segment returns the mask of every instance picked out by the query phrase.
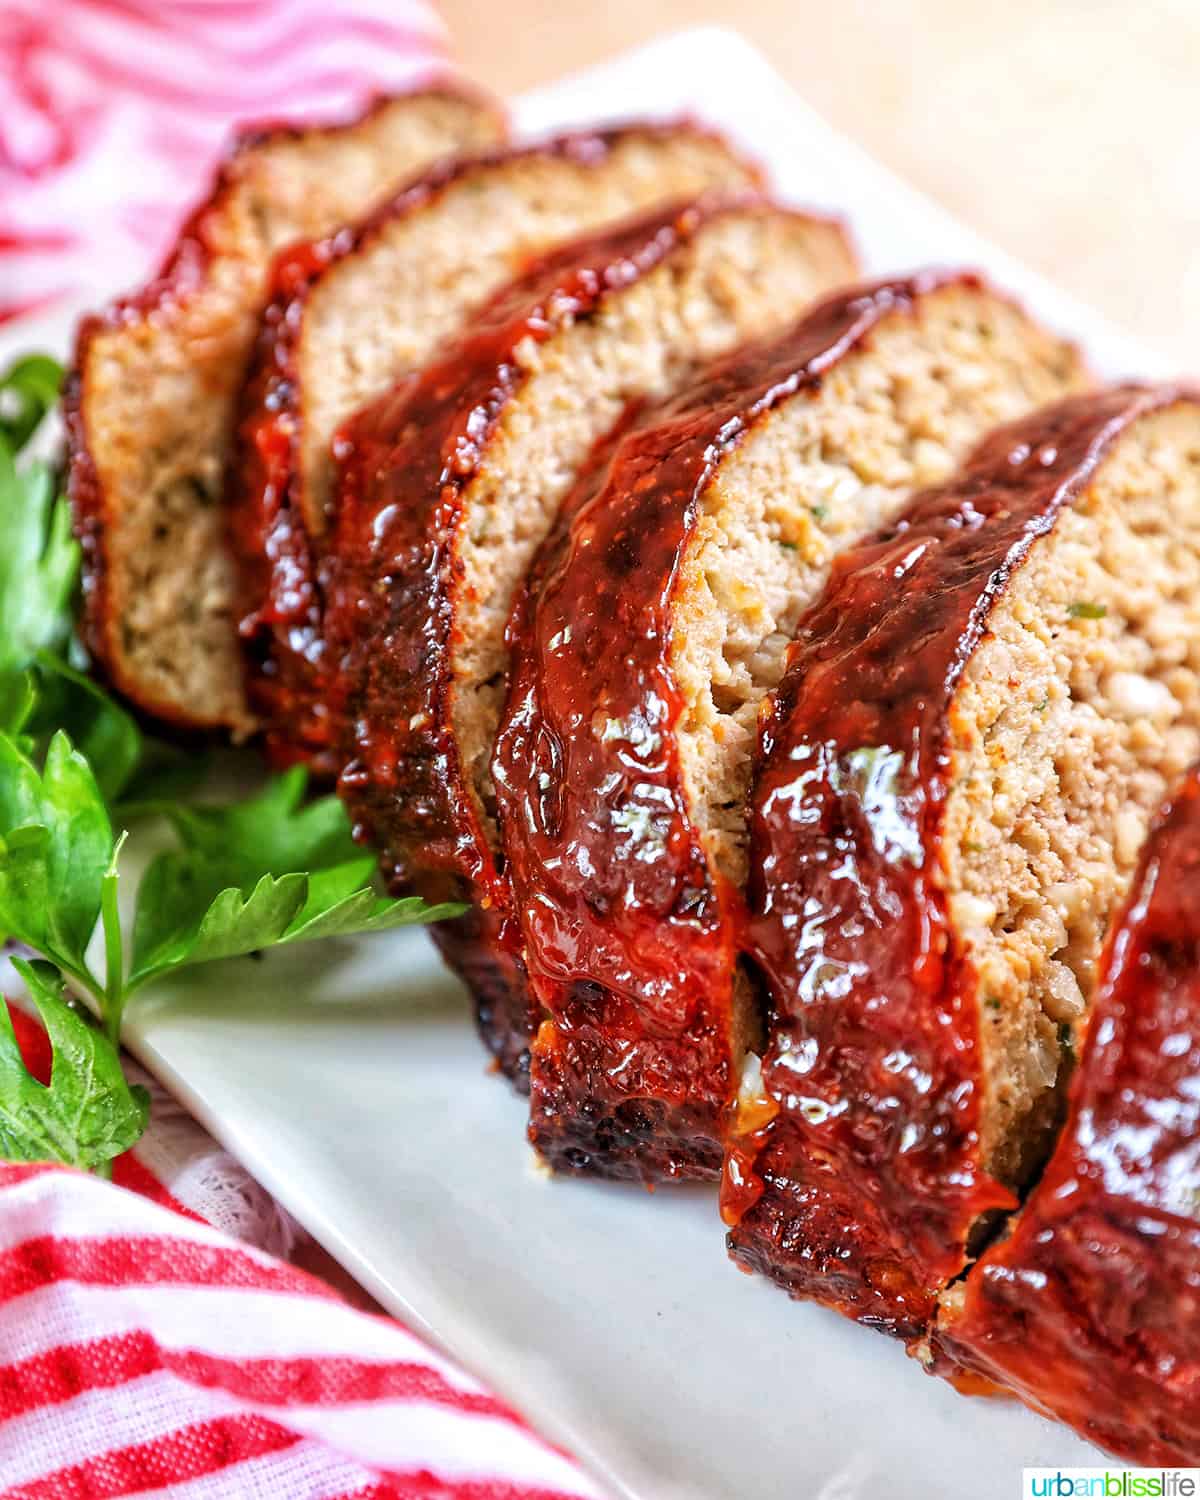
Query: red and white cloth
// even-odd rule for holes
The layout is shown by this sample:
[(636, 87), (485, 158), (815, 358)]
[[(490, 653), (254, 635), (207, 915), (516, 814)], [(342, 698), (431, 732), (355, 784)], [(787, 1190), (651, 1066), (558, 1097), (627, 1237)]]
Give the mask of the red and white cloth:
[[(270, 1197), (158, 1089), (150, 1129), (137, 1148), (114, 1164), (114, 1185), (62, 1169), (0, 1165), (0, 1500), (89, 1500), (130, 1495), (169, 1495), (180, 1500), (387, 1500), (546, 1500), (599, 1495), (579, 1470), (495, 1397), (392, 1320), (357, 1311), (321, 1282), (285, 1263), (303, 1234)], [(415, 0), (0, 0), (0, 315), (9, 348), (21, 347), (21, 314), (45, 311), (61, 300), (100, 300), (150, 275), (206, 182), (234, 122), (348, 113), (380, 89), (403, 87), (440, 64), (445, 37), (435, 11)], [(17, 1015), (18, 1034), (32, 1069), (45, 1079), (50, 1061), (40, 1028)]]
[(127, 1495), (168, 1494), (180, 1500), (329, 1497), (364, 1500), (542, 1500), (595, 1494), (570, 1460), (537, 1438), (514, 1412), (391, 1320), (356, 1312), (315, 1278), (131, 1192), (61, 1168), (0, 1165), (0, 1488), (4, 1500), (90, 1500)]
[[(599, 1493), (568, 1457), (538, 1437), (513, 1410), (394, 1321), (355, 1310), (325, 1284), (258, 1247), (264, 1238), (287, 1246), (298, 1232), (258, 1186), (156, 1090), (154, 1121), (142, 1144), (114, 1162), (113, 1185), (64, 1168), (0, 1164), (0, 1500), (98, 1500), (137, 1495), (193, 1500), (598, 1500)], [(51, 1060), (39, 1025), (15, 1010), (12, 1016), (28, 1067), (44, 1081)], [(202, 1200), (251, 1239), (218, 1232), (186, 1200)]]

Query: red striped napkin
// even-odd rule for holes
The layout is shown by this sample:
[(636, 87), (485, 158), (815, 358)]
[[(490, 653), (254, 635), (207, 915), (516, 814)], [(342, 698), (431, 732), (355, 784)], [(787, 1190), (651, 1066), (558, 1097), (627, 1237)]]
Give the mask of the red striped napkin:
[(0, 1494), (7, 1500), (79, 1500), (163, 1492), (179, 1497), (435, 1496), (447, 1500), (594, 1495), (571, 1461), (537, 1438), (514, 1412), (395, 1323), (354, 1310), (316, 1279), (125, 1190), (65, 1169), (1, 1165), (0, 1175)]
[[(155, 1125), (143, 1144), (114, 1163), (114, 1184), (61, 1168), (0, 1164), (0, 1500), (96, 1500), (133, 1495), (169, 1495), (179, 1500), (385, 1500), (385, 1496), (435, 1500), (592, 1500), (600, 1494), (566, 1456), (540, 1439), (508, 1406), (392, 1320), (356, 1311), (323, 1283), (257, 1248), (219, 1232), (179, 1203), (143, 1158), (154, 1150)], [(49, 1070), (45, 1038), (35, 1023), (14, 1010), (13, 1021), (29, 1068), (44, 1080)], [(234, 1193), (246, 1191), (228, 1171), (219, 1172)]]
[[(503, 1403), (396, 1323), (355, 1310), (324, 1284), (283, 1262), (300, 1231), (257, 1185), (158, 1090), (150, 1130), (134, 1151), (114, 1163), (114, 1184), (57, 1168), (0, 1166), (0, 1500), (79, 1500), (152, 1493), (182, 1500), (379, 1500), (395, 1496), (448, 1500), (536, 1500), (599, 1495), (569, 1459), (542, 1441)], [(161, 259), (183, 214), (200, 195), (233, 122), (348, 112), (380, 89), (406, 86), (439, 61), (444, 38), (435, 12), (416, 0), (0, 0), (0, 314), (7, 350), (21, 348), (20, 316), (69, 297), (97, 302), (143, 279)], [(44, 1079), (50, 1066), (43, 1034), (25, 1016), (13, 1017), (29, 1066)]]

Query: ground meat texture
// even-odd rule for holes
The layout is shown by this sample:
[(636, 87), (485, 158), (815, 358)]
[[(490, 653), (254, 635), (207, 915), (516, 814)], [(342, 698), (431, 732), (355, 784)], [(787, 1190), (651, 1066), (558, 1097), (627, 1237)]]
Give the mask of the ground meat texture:
[(1091, 992), (1102, 932), (1127, 886), (1151, 812), (1200, 749), (1200, 423), (1194, 401), (1174, 391), (1121, 387), (1066, 401), (991, 435), (949, 484), (920, 495), (898, 521), (840, 558), (822, 598), (801, 621), (785, 675), (764, 718), (751, 818), (751, 949), (770, 990), (770, 1031), (761, 1074), (726, 1162), (724, 1206), (734, 1257), (787, 1287), (903, 1337), (921, 1338), (943, 1289), (961, 1273), (978, 1241), (1043, 1162), (1061, 1113), (1063, 1085)]
[[(1071, 1086), (1069, 1117), (1047, 1170), (1008, 1232), (942, 1299), (937, 1336), (922, 1353), (935, 1370), (961, 1380), (964, 1371), (1010, 1387), (1036, 1408), (1063, 1419), (1087, 1438), (1139, 1465), (1196, 1466), (1200, 1461), (1200, 926), (1200, 770), (1194, 769), (1155, 822), (1123, 910), (1108, 939), (1079, 1067)], [(1192, 420), (1194, 462), (1200, 461), (1200, 421)]]
[(270, 260), (284, 244), (329, 232), (447, 152), (484, 147), (504, 135), (496, 108), (446, 88), (378, 102), (360, 119), (345, 126), (274, 131), (242, 138), (221, 170), (211, 196), (186, 225), (158, 281), (82, 326), (65, 401), (70, 445), (70, 495), (85, 554), (85, 623), (89, 647), (109, 679), (135, 706), (162, 720), (196, 730), (230, 729), (241, 737), (252, 729), (236, 632), (234, 564), (226, 541), (222, 497), (238, 393), (265, 298)]
[[(441, 933), (443, 949), (475, 983), (487, 968), (474, 942), (503, 928), (506, 886), (497, 876), (489, 760), (507, 678), (505, 627), (516, 590), (581, 466), (633, 404), (668, 394), (698, 362), (793, 317), (819, 292), (844, 279), (853, 262), (840, 229), (829, 222), (780, 210), (754, 198), (665, 209), (555, 251), (497, 296), (438, 362), (361, 415), (344, 431), (345, 477), (326, 566), (328, 660), (338, 665), (333, 704), (349, 755), (340, 788), (358, 823), (380, 843), (386, 874), (397, 889), (473, 899), (490, 916), (466, 933)], [(509, 1071), (519, 1078), (530, 1025), (523, 986), (501, 1004), (499, 970), (487, 995), (485, 1040)]]
[(512, 692), (495, 758), (507, 863), (534, 989), (544, 1015), (533, 1049), (531, 1135), (556, 1169), (649, 1179), (716, 1176), (724, 1127), (746, 1048), (757, 1043), (758, 1010), (737, 960), (746, 860), (744, 810), (758, 702), (779, 679), (785, 648), (803, 607), (824, 582), (833, 554), (899, 507), (918, 483), (942, 477), (988, 426), (1062, 392), (1081, 378), (1075, 354), (971, 278), (926, 276), (839, 293), (779, 339), (728, 360), (623, 442), (595, 496), (578, 507), (568, 535), (553, 540), (519, 632)]
[(716, 136), (687, 124), (632, 125), (606, 132), (567, 135), (545, 144), (442, 163), (360, 224), (323, 241), (299, 245), (279, 259), (243, 404), (231, 495), (233, 536), (241, 573), (240, 611), (251, 703), (266, 726), (267, 750), (279, 764), (304, 759), (331, 776), (339, 770), (322, 684), (321, 597), (315, 568), (335, 500), (334, 433), (344, 421), (438, 354), (474, 312), (536, 254), (602, 224), (711, 190), (749, 188), (757, 181), (758, 171)]

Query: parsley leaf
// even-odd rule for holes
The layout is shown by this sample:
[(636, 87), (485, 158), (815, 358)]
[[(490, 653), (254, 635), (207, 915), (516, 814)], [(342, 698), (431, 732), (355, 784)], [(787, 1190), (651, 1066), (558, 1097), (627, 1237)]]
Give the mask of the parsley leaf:
[(353, 841), (346, 812), (336, 797), (328, 796), (303, 804), (306, 772), (299, 766), (274, 779), (261, 794), (223, 807), (174, 806), (164, 809), (184, 847), (161, 855), (148, 868), (139, 889), (134, 926), (131, 989), (174, 967), (245, 954), (274, 945), (387, 929), (462, 914), (460, 903), (430, 907), (418, 898), (391, 900), (379, 895), (372, 884), (376, 861)]
[(361, 856), (358, 860), (313, 873), (309, 878), (306, 902), (281, 939), (285, 943), (308, 941), (319, 938), (348, 936), (437, 921), (461, 915), (468, 909), (462, 903), (446, 903), (430, 906), (417, 897), (392, 899), (379, 895), (370, 884), (375, 862), (373, 856)]
[(60, 367), (45, 356), (29, 356), (0, 377), (0, 533), (6, 542), (0, 553), (0, 730), (15, 735), (24, 731), (35, 710), (41, 673), (30, 670), (36, 657), (55, 660), (67, 643), (71, 628), (71, 600), (79, 570), (80, 550), (71, 533), (69, 509), (45, 463), (17, 464), (16, 456), (56, 397), (62, 374)]
[(31, 670), (0, 672), (0, 733), (27, 740), (28, 736), (24, 734), (34, 714), (38, 700), (36, 674)]
[(13, 453), (19, 452), (33, 435), (57, 400), (63, 377), (62, 366), (46, 354), (31, 354), (17, 359), (0, 377), (0, 435)]
[(307, 900), (307, 875), (296, 872), (278, 878), (264, 874), (248, 891), (227, 882), (221, 867), (181, 851), (160, 855), (148, 869), (139, 887), (133, 934), (133, 961), (128, 987), (133, 988), (182, 965), (241, 955), (275, 944)]
[(193, 791), (203, 782), (211, 766), (208, 752), (194, 747), (186, 750), (149, 737), (143, 737), (140, 756), (132, 775), (122, 787), (118, 811), (126, 821), (150, 814), (161, 814), (181, 797)]
[(88, 980), (85, 952), (99, 916), (103, 881), (115, 845), (108, 811), (89, 765), (61, 731), (52, 737), (42, 773), (12, 740), (0, 734), (0, 931), (27, 944), (76, 977)]
[(0, 552), (0, 679), (23, 672), (41, 649), (62, 647), (70, 628), (70, 601), (79, 566), (79, 548), (71, 533), (69, 511), (65, 499), (56, 495), (54, 482), (47, 468), (38, 462), (18, 468), (7, 443), (0, 441), (0, 534), (5, 540)]
[(375, 861), (369, 854), (313, 873), (263, 874), (250, 885), (230, 884), (226, 862), (186, 850), (161, 854), (149, 867), (139, 889), (133, 941), (133, 965), (127, 987), (130, 992), (156, 976), (182, 966), (248, 954), (268, 947), (328, 937), (349, 935), (438, 920), (460, 914), (466, 909), (457, 903), (431, 907), (418, 898), (391, 900), (377, 895), (371, 884)]
[(170, 806), (163, 808), (186, 848), (222, 867), (225, 885), (246, 888), (266, 874), (278, 875), (338, 864), (363, 856), (362, 848), (354, 843), (345, 809), (335, 796), (326, 796), (303, 805), (308, 774), (299, 765), (272, 779), (263, 791), (240, 802), (219, 806)]
[(43, 743), (63, 729), (89, 764), (103, 797), (112, 804), (123, 795), (142, 762), (147, 748), (142, 734), (132, 716), (83, 673), (46, 650), (37, 654), (32, 707), (24, 728), (36, 744)]
[(11, 1161), (58, 1161), (82, 1169), (103, 1169), (111, 1159), (129, 1148), (142, 1135), (148, 1119), (149, 1099), (145, 1089), (126, 1083), (116, 1046), (65, 1002), (61, 976), (51, 964), (13, 961), (45, 1026), (52, 1049), (52, 1071), (48, 1086), (31, 1077), (21, 1057), (6, 1005), (0, 1002), (0, 1155)]

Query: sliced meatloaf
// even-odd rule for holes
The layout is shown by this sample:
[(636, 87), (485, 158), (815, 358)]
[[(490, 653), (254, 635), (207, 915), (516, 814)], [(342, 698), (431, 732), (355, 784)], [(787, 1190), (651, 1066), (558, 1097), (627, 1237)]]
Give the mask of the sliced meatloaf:
[(821, 587), (834, 555), (898, 509), (917, 484), (944, 476), (989, 426), (1063, 392), (1081, 378), (1074, 352), (969, 276), (924, 276), (853, 289), (833, 297), (784, 335), (727, 361), (622, 442), (593, 498), (576, 508), (569, 535), (556, 540), (522, 618), (508, 709), (497, 747), (495, 776), (509, 876), (534, 992), (544, 1014), (533, 1047), (531, 1137), (555, 1169), (646, 1179), (715, 1176), (744, 1053), (758, 1042), (758, 1005), (737, 959), (747, 858), (744, 811), (759, 702), (780, 677), (786, 645), (802, 609)]
[(267, 293), (269, 260), (285, 244), (329, 232), (364, 211), (396, 185), (451, 151), (481, 148), (503, 136), (503, 123), (494, 107), (445, 88), (380, 101), (353, 123), (327, 128), (283, 129), (241, 137), (218, 175), (211, 197), (188, 221), (158, 281), (81, 326), (66, 401), (70, 451), (70, 494), (86, 560), (86, 624), (89, 648), (114, 685), (145, 712), (181, 726), (246, 733), (251, 727), (236, 632), (233, 561), (225, 540), (221, 499), (237, 396)]
[(243, 405), (240, 449), (231, 496), (233, 534), (242, 572), (241, 611), (251, 703), (265, 724), (268, 750), (279, 763), (305, 758), (330, 775), (338, 771), (320, 676), (322, 648), (320, 594), (313, 566), (333, 508), (334, 433), (342, 423), (435, 355), (485, 300), (520, 271), (530, 257), (596, 226), (712, 190), (752, 187), (758, 172), (717, 137), (688, 124), (639, 124), (605, 132), (568, 135), (538, 146), (448, 162), (407, 187), (359, 226), (281, 257)]
[[(1071, 1085), (1069, 1118), (1046, 1171), (1004, 1240), (995, 1246), (943, 1298), (934, 1366), (954, 1375), (965, 1369), (1014, 1389), (1035, 1407), (1065, 1420), (1086, 1437), (1140, 1465), (1193, 1466), (1200, 1464), (1200, 945), (1200, 770), (1193, 770), (1152, 828), (1127, 904), (1109, 937), (1078, 1070)], [(1193, 466), (1200, 451), (1200, 420), (1190, 419)]]
[[(355, 819), (381, 846), (386, 872), (397, 889), (476, 899), (478, 911), (462, 928), (437, 931), (453, 963), (476, 982), (489, 968), (488, 947), (502, 925), (504, 884), (496, 877), (489, 759), (506, 683), (505, 626), (515, 592), (579, 469), (632, 403), (666, 394), (699, 361), (792, 317), (820, 291), (843, 279), (853, 263), (839, 227), (750, 198), (662, 209), (553, 252), (497, 296), (438, 361), (354, 420), (339, 439), (347, 457), (326, 571), (328, 660), (339, 669), (331, 700), (349, 752), (340, 787)], [(480, 1008), (484, 1035), (505, 1069), (519, 1074), (529, 1028), (523, 986), (507, 985), (498, 962)]]
[(1060, 1114), (1062, 1086), (1093, 987), (1103, 932), (1129, 881), (1150, 815), (1200, 749), (1200, 411), (1175, 391), (1122, 387), (1066, 401), (992, 434), (948, 485), (922, 493), (899, 521), (841, 557), (820, 600), (801, 622), (785, 675), (764, 717), (751, 820), (751, 949), (770, 990), (768, 1048), (727, 1163), (724, 1204), (734, 1256), (791, 1289), (904, 1337), (922, 1332), (942, 1291), (1044, 1159)]

